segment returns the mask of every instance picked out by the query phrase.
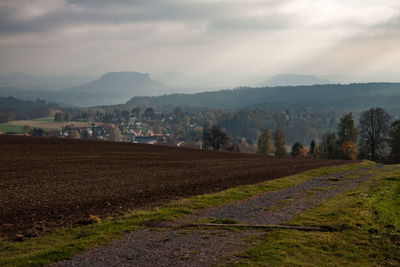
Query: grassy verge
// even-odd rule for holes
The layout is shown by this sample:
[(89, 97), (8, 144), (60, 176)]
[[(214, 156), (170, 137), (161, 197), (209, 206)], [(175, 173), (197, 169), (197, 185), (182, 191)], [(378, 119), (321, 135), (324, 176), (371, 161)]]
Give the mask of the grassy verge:
[(275, 230), (268, 232), (261, 237), (249, 241), (254, 242), (255, 246), (241, 253), (237, 265), (242, 266), (364, 266), (400, 266), (400, 171), (397, 166), (386, 166), (383, 171), (376, 171), (374, 178), (355, 189), (346, 192), (324, 201), (317, 207), (294, 218), (291, 223), (295, 225), (314, 225), (329, 226), (337, 231), (331, 232), (304, 232), (292, 230)]
[(106, 219), (98, 223), (91, 224), (86, 226), (74, 227), (61, 229), (20, 243), (14, 242), (0, 241), (0, 266), (36, 266), (67, 259), (80, 251), (86, 250), (94, 246), (108, 243), (119, 238), (124, 234), (143, 228), (155, 221), (170, 221), (191, 213), (197, 209), (225, 204), (233, 202), (237, 200), (248, 198), (260, 193), (287, 188), (312, 178), (331, 173), (335, 173), (340, 171), (353, 170), (363, 167), (373, 166), (372, 162), (362, 162), (362, 163), (322, 168), (291, 176), (273, 180), (253, 185), (240, 186), (216, 193), (197, 196), (171, 202), (159, 208), (147, 211), (137, 211), (115, 219)]

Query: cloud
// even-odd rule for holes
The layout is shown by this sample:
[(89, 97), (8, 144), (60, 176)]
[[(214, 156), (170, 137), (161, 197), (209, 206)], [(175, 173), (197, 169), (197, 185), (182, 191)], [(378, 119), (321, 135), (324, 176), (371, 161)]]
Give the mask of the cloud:
[[(191, 23), (208, 22), (216, 28), (243, 27), (249, 29), (252, 27), (271, 27), (283, 25), (285, 22), (279, 20), (276, 15), (274, 19), (243, 17), (242, 14), (251, 13), (253, 7), (274, 7), (278, 6), (275, 1), (254, 2), (222, 1), (179, 1), (137, 0), (132, 1), (124, 0), (109, 1), (101, 0), (69, 0), (63, 4), (63, 8), (49, 10), (38, 16), (29, 16), (16, 18), (12, 16), (1, 16), (0, 25), (0, 33), (12, 33), (37, 32), (55, 30), (76, 25), (87, 24), (115, 24), (161, 22)], [(8, 10), (2, 12), (6, 14), (17, 14), (29, 8), (20, 6), (15, 5), (7, 5)]]
[[(215, 76), (214, 82), (221, 77), (225, 83), (233, 86), (248, 77), (273, 75), (280, 72), (289, 72), (338, 76), (350, 73), (357, 75), (373, 75), (393, 68), (393, 62), (400, 60), (400, 55), (392, 50), (398, 42), (397, 36), (400, 23), (400, 2), (395, 0), (249, 0), (42, 0), (0, 0), (0, 73), (17, 70), (31, 72), (40, 71), (59, 74), (70, 73), (97, 74), (113, 70), (132, 70), (152, 72), (162, 72), (175, 71), (205, 77)], [(364, 52), (377, 63), (375, 68), (366, 68), (350, 62), (359, 62)], [(380, 44), (384, 44), (385, 51), (379, 51)]]
[(209, 25), (210, 30), (225, 31), (234, 31), (238, 32), (241, 31), (260, 31), (277, 30), (281, 30), (287, 28), (294, 25), (297, 20), (297, 17), (286, 15), (280, 15), (270, 14), (272, 15), (254, 16), (236, 17), (232, 17), (224, 19), (212, 21)]

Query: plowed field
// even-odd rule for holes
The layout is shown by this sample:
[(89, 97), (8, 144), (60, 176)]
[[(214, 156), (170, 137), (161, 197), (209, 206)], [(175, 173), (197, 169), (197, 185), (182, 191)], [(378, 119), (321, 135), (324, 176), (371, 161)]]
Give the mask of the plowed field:
[(281, 177), (324, 166), (350, 163), (346, 161), (279, 158), (239, 153), (205, 151), (152, 145), (29, 137), (1, 135), (0, 140), (0, 237), (14, 239), (18, 236), (31, 237), (58, 227), (72, 225), (86, 218), (91, 214), (102, 217), (118, 215), (133, 209), (158, 205), (166, 201), (188, 196), (212, 192), (244, 184), (250, 184)]

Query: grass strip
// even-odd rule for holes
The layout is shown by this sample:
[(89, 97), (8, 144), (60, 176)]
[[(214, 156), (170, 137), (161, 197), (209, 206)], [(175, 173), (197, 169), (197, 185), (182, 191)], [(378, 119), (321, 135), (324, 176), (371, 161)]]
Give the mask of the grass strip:
[(286, 177), (267, 181), (252, 185), (245, 185), (215, 193), (196, 196), (171, 202), (153, 210), (140, 211), (136, 211), (114, 219), (105, 219), (97, 223), (83, 226), (63, 228), (47, 234), (21, 242), (0, 241), (0, 266), (39, 266), (67, 259), (81, 251), (87, 250), (94, 246), (106, 244), (123, 236), (123, 235), (145, 227), (155, 221), (171, 221), (188, 214), (190, 214), (197, 209), (231, 203), (237, 200), (248, 198), (260, 193), (277, 190), (293, 186), (312, 178), (341, 171), (354, 170), (361, 168), (370, 167), (375, 164), (371, 162), (365, 161), (360, 163), (338, 166), (325, 167)]
[(324, 201), (318, 206), (306, 212), (300, 214), (291, 221), (291, 225), (307, 225), (324, 226), (332, 228), (335, 232), (308, 232), (281, 230), (273, 230), (264, 234), (261, 238), (254, 238), (248, 241), (253, 243), (253, 247), (239, 254), (239, 259), (235, 265), (240, 266), (400, 266), (400, 166), (386, 166), (381, 170), (369, 170), (375, 175), (372, 179), (356, 188), (337, 195)]

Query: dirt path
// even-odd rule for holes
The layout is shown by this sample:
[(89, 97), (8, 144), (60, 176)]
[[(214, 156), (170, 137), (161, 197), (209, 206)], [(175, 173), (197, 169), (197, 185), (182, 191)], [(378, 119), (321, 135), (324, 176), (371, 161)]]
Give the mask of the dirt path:
[[(353, 177), (345, 178), (344, 175), (349, 175), (353, 172), (361, 172), (357, 170), (332, 174), (312, 179), (296, 186), (273, 192), (265, 193), (249, 199), (222, 206), (202, 210), (197, 213), (170, 224), (160, 224), (158, 228), (141, 230), (129, 235), (124, 238), (109, 245), (93, 249), (76, 256), (71, 260), (60, 263), (56, 266), (209, 266), (225, 259), (246, 247), (246, 238), (262, 234), (262, 231), (250, 230), (239, 230), (200, 228), (188, 228), (183, 226), (187, 223), (212, 217), (221, 220), (233, 220), (239, 223), (260, 224), (282, 224), (289, 221), (295, 214), (310, 209), (325, 199), (339, 193), (355, 187), (366, 181), (373, 176), (373, 172), (367, 172), (360, 177)], [(383, 166), (378, 166), (371, 169), (375, 171)]]

